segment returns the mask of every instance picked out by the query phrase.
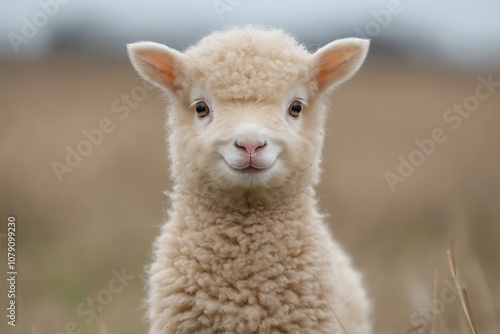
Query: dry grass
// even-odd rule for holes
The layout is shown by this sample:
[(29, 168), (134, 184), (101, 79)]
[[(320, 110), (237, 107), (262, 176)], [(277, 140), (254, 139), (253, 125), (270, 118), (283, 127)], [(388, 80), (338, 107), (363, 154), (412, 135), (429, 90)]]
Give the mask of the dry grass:
[(108, 331), (104, 320), (101, 316), (100, 312), (97, 313), (96, 322), (99, 334), (108, 334)]
[(447, 250), (447, 254), (450, 271), (452, 275), (459, 295), (462, 308), (467, 319), (473, 334), (477, 334), (477, 331), (472, 313), (471, 307), (467, 293), (467, 289), (460, 281), (459, 274), (457, 270), (454, 253), (452, 252), (453, 246), (453, 242), (449, 250)]
[[(461, 276), (457, 268), (455, 257), (453, 250), (453, 239), (449, 248), (446, 252), (449, 268), (460, 302), (461, 308), (467, 320), (469, 327), (469, 329), (462, 328), (460, 332), (465, 333), (470, 331), (473, 334), (478, 334), (479, 332), (475, 323), (473, 315), (472, 308), (468, 295), (467, 287), (462, 283)], [(441, 312), (438, 309), (437, 305), (434, 301), (439, 300), (440, 296), (438, 295), (439, 279), (438, 269), (434, 274), (432, 316), (431, 324), (427, 331), (425, 326), (414, 326), (405, 331), (399, 333), (401, 334), (418, 333), (441, 334), (450, 332), (446, 326), (446, 322), (443, 323), (445, 328), (443, 331), (438, 330), (438, 321)], [(487, 328), (488, 332), (493, 332), (499, 328), (495, 327)], [(460, 316), (457, 311), (456, 317), (459, 318)], [(494, 314), (496, 312), (492, 310)]]
[[(374, 303), (375, 333), (399, 333), (410, 327), (412, 332), (465, 333), (470, 323), (462, 314), (461, 305), (473, 310), (476, 331), (482, 334), (498, 333), (500, 301), (500, 269), (498, 265), (500, 250), (500, 135), (498, 131), (500, 91), (481, 103), (480, 108), (454, 132), (442, 121), (443, 112), (475, 91), (478, 73), (462, 73), (433, 68), (417, 68), (371, 56), (361, 72), (337, 92), (325, 147), (323, 180), (318, 190), (321, 208), (330, 214), (329, 221), (336, 236), (353, 256), (356, 264), (362, 270)], [(144, 295), (143, 269), (150, 257), (150, 246), (164, 217), (165, 201), (162, 191), (169, 187), (163, 128), (163, 100), (153, 91), (122, 121), (111, 110), (111, 102), (141, 83), (123, 55), (123, 61), (100, 61), (72, 57), (50, 58), (40, 63), (0, 64), (0, 149), (2, 153), (0, 167), (0, 207), (3, 215), (16, 214), (19, 226), (19, 323), (14, 333), (61, 333), (68, 322), (74, 321), (84, 333), (140, 333), (146, 331), (141, 306)], [(434, 127), (445, 128), (449, 138), (392, 194), (384, 179), (383, 172), (397, 169), (399, 155), (407, 156), (415, 147), (413, 140), (426, 138)], [(83, 137), (81, 130), (95, 128), (103, 118), (110, 118), (116, 127), (88, 157), (59, 183), (51, 167), (52, 161), (64, 161), (66, 144), (74, 148)], [(91, 322), (76, 312), (79, 305), (108, 284), (112, 269), (123, 269), (135, 277)], [(445, 274), (435, 284), (434, 269), (447, 273), (446, 251), (450, 235), (455, 235), (454, 255), (462, 282), (467, 284), (466, 292), (440, 310), (431, 304), (453, 278)], [(456, 207), (461, 208), (460, 219), (456, 215)], [(6, 298), (2, 285), (0, 298)]]
[[(433, 303), (432, 314), (432, 319), (430, 333), (433, 334), (437, 334), (437, 319), (436, 321), (437, 315), (437, 307), (435, 303)], [(438, 296), (438, 290), (437, 292), (438, 286), (438, 270), (435, 270), (434, 276), (433, 293), (433, 300), (437, 300)]]

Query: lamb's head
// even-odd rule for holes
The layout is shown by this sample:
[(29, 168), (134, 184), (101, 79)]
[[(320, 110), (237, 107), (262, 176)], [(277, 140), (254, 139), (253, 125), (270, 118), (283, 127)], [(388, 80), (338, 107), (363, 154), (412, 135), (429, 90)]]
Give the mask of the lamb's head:
[(134, 67), (146, 79), (163, 89), (167, 94), (169, 104), (167, 108), (170, 154), (174, 179), (220, 189), (263, 189), (281, 187), (303, 181), (313, 185), (319, 181), (321, 154), (324, 134), (324, 120), (328, 105), (328, 96), (335, 87), (353, 75), (362, 64), (368, 49), (368, 41), (354, 38), (335, 41), (311, 54), (293, 38), (278, 30), (267, 30), (251, 26), (241, 29), (237, 28), (209, 35), (183, 53), (153, 42), (142, 42), (129, 45), (129, 53)]

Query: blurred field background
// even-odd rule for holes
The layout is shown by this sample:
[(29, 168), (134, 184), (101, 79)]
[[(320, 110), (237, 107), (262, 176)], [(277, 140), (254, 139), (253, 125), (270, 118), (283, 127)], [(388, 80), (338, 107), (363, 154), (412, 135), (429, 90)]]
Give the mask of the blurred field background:
[[(88, 298), (101, 298), (100, 315), (110, 333), (146, 333), (146, 326), (143, 321), (144, 267), (150, 260), (150, 246), (161, 224), (168, 204), (162, 192), (170, 187), (164, 128), (164, 100), (157, 91), (142, 89), (143, 84), (127, 60), (124, 43), (150, 39), (183, 49), (210, 31), (234, 24), (258, 23), (285, 28), (313, 50), (331, 40), (366, 32), (372, 39), (372, 50), (360, 72), (336, 92), (324, 150), (324, 176), (318, 192), (322, 209), (329, 213), (329, 223), (337, 238), (351, 254), (364, 276), (373, 301), (375, 333), (431, 332), (432, 308), (434, 304), (436, 333), (470, 333), (447, 265), (446, 252), (453, 238), (457, 266), (468, 293), (478, 333), (500, 333), (500, 86), (454, 130), (442, 118), (447, 110), (475, 95), (480, 76), (500, 82), (500, 26), (495, 17), (500, 5), (490, 0), (460, 5), (449, 0), (433, 6), (429, 1), (400, 3), (402, 10), (376, 29), (369, 26), (392, 1), (365, 1), (350, 5), (339, 3), (306, 2), (220, 1), (233, 9), (221, 13), (218, 1), (180, 5), (147, 1), (139, 3), (109, 1), (105, 4), (75, 0), (63, 5), (16, 54), (7, 36), (11, 31), (20, 34), (24, 16), (30, 20), (41, 8), (39, 3), (19, 5), (11, 3), (0, 16), (0, 155), (1, 268), (7, 273), (5, 234), (8, 215), (17, 217), (17, 327), (6, 325), (7, 289), (4, 279), (0, 289), (1, 333), (98, 333), (98, 327)], [(430, 138), (434, 128), (442, 128), (447, 137), (403, 183), (397, 183), (392, 192), (383, 174), (387, 172), (397, 173), (400, 155), (407, 159), (417, 147), (413, 140)], [(107, 117), (113, 128), (75, 168), (59, 180), (51, 165), (56, 161), (65, 164), (68, 146), (74, 150), (85, 137), (82, 131), (94, 130)], [(113, 113), (113, 102), (140, 90), (148, 93), (128, 106), (129, 115)], [(119, 283), (113, 278), (123, 271), (130, 277)]]

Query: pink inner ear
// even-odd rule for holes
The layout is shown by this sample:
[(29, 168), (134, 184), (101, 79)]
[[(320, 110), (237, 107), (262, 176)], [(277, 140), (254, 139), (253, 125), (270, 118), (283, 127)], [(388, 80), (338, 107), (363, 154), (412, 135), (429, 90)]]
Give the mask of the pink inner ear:
[(174, 86), (174, 82), (176, 78), (175, 73), (174, 74), (176, 68), (175, 61), (172, 56), (164, 53), (163, 54), (159, 54), (156, 52), (146, 50), (139, 53), (139, 56), (145, 61), (144, 65), (148, 66), (148, 72), (151, 77), (157, 81), (171, 87)]
[(319, 61), (319, 70), (316, 76), (316, 80), (320, 88), (323, 88), (335, 82), (345, 76), (349, 70), (351, 65), (349, 61), (355, 53), (359, 51), (359, 48), (352, 46), (348, 46), (338, 50), (334, 50), (327, 52), (323, 55), (321, 57)]

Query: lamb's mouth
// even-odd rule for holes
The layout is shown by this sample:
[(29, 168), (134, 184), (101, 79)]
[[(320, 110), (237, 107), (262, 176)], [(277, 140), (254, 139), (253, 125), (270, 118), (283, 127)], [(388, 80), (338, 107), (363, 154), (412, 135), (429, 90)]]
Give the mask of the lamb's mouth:
[(249, 166), (242, 169), (236, 169), (240, 172), (246, 174), (255, 174), (263, 172), (268, 169), (268, 167), (262, 168), (260, 168), (252, 166)]
[(229, 164), (228, 165), (235, 171), (244, 174), (256, 174), (263, 173), (270, 169), (274, 164), (274, 161), (273, 163), (266, 165), (249, 164), (246, 164), (242, 166), (233, 166)]

